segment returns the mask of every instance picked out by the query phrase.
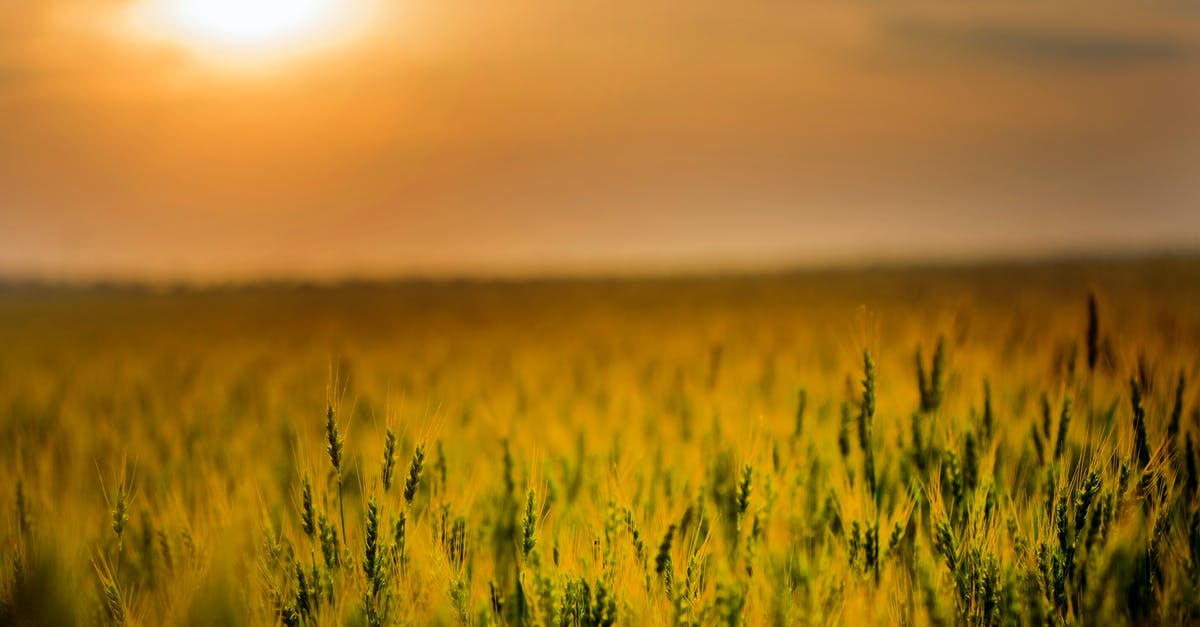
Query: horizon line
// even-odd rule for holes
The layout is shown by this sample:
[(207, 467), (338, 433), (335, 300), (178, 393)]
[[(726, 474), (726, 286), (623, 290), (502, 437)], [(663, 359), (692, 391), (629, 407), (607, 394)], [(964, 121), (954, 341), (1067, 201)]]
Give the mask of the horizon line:
[(545, 265), (534, 268), (503, 267), (497, 271), (467, 270), (423, 271), (416, 269), (318, 273), (272, 273), (204, 277), (179, 275), (162, 277), (110, 274), (82, 275), (8, 272), (0, 269), (0, 290), (27, 289), (61, 289), (65, 290), (118, 289), (155, 291), (245, 289), (260, 287), (300, 287), (335, 288), (341, 286), (424, 284), (461, 284), (592, 283), (614, 282), (712, 280), (848, 272), (879, 272), (884, 271), (1002, 269), (1008, 267), (1200, 261), (1200, 246), (1181, 246), (1170, 248), (1115, 250), (1037, 251), (966, 255), (887, 255), (871, 257), (776, 261), (716, 261), (707, 263), (641, 264)]

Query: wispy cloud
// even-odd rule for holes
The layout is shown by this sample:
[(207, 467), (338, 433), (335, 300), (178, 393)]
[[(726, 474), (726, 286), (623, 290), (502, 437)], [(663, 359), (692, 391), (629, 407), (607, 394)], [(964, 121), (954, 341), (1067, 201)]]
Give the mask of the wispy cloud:
[(884, 19), (882, 29), (890, 43), (942, 58), (954, 58), (967, 55), (977, 58), (1036, 66), (1057, 66), (1068, 65), (1074, 68), (1100, 68), (1112, 66), (1167, 62), (1194, 59), (1200, 51), (1194, 42), (1176, 38), (1154, 37), (1131, 33), (1093, 32), (1052, 25), (996, 21), (951, 22), (906, 16)]

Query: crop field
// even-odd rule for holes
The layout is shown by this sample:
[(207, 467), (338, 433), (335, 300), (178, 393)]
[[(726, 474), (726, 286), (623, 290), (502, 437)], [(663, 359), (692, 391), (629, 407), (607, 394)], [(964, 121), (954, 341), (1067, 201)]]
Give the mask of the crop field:
[(7, 287), (0, 296), (0, 625), (413, 625), (870, 624), (956, 625), (1196, 623), (1200, 618), (1200, 260), (1159, 259), (968, 267), (849, 270), (703, 279), (446, 282), (190, 289)]

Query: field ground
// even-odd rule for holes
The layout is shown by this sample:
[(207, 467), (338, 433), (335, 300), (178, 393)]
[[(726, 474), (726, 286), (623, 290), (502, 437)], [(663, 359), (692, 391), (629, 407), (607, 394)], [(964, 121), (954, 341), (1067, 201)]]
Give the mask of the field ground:
[(741, 278), (507, 283), (438, 283), (185, 290), (5, 288), (0, 293), (0, 621), (7, 624), (713, 624), (1195, 623), (1200, 620), (1200, 528), (1196, 443), (1200, 430), (1200, 259), (1161, 259), (951, 268), (849, 270)]

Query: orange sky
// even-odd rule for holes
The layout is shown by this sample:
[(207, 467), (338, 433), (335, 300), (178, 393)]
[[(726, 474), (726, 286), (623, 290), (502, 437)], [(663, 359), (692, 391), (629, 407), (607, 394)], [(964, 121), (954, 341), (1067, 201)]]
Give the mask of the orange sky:
[(1200, 247), (1200, 5), (1185, 0), (1154, 2), (875, 2), (510, 0), (505, 2), (357, 0), (354, 25), (264, 52), (203, 44), (166, 26), (129, 26), (138, 4), (119, 0), (3, 0), (0, 4), (0, 276), (202, 278), (542, 272), (772, 265), (789, 263)]

